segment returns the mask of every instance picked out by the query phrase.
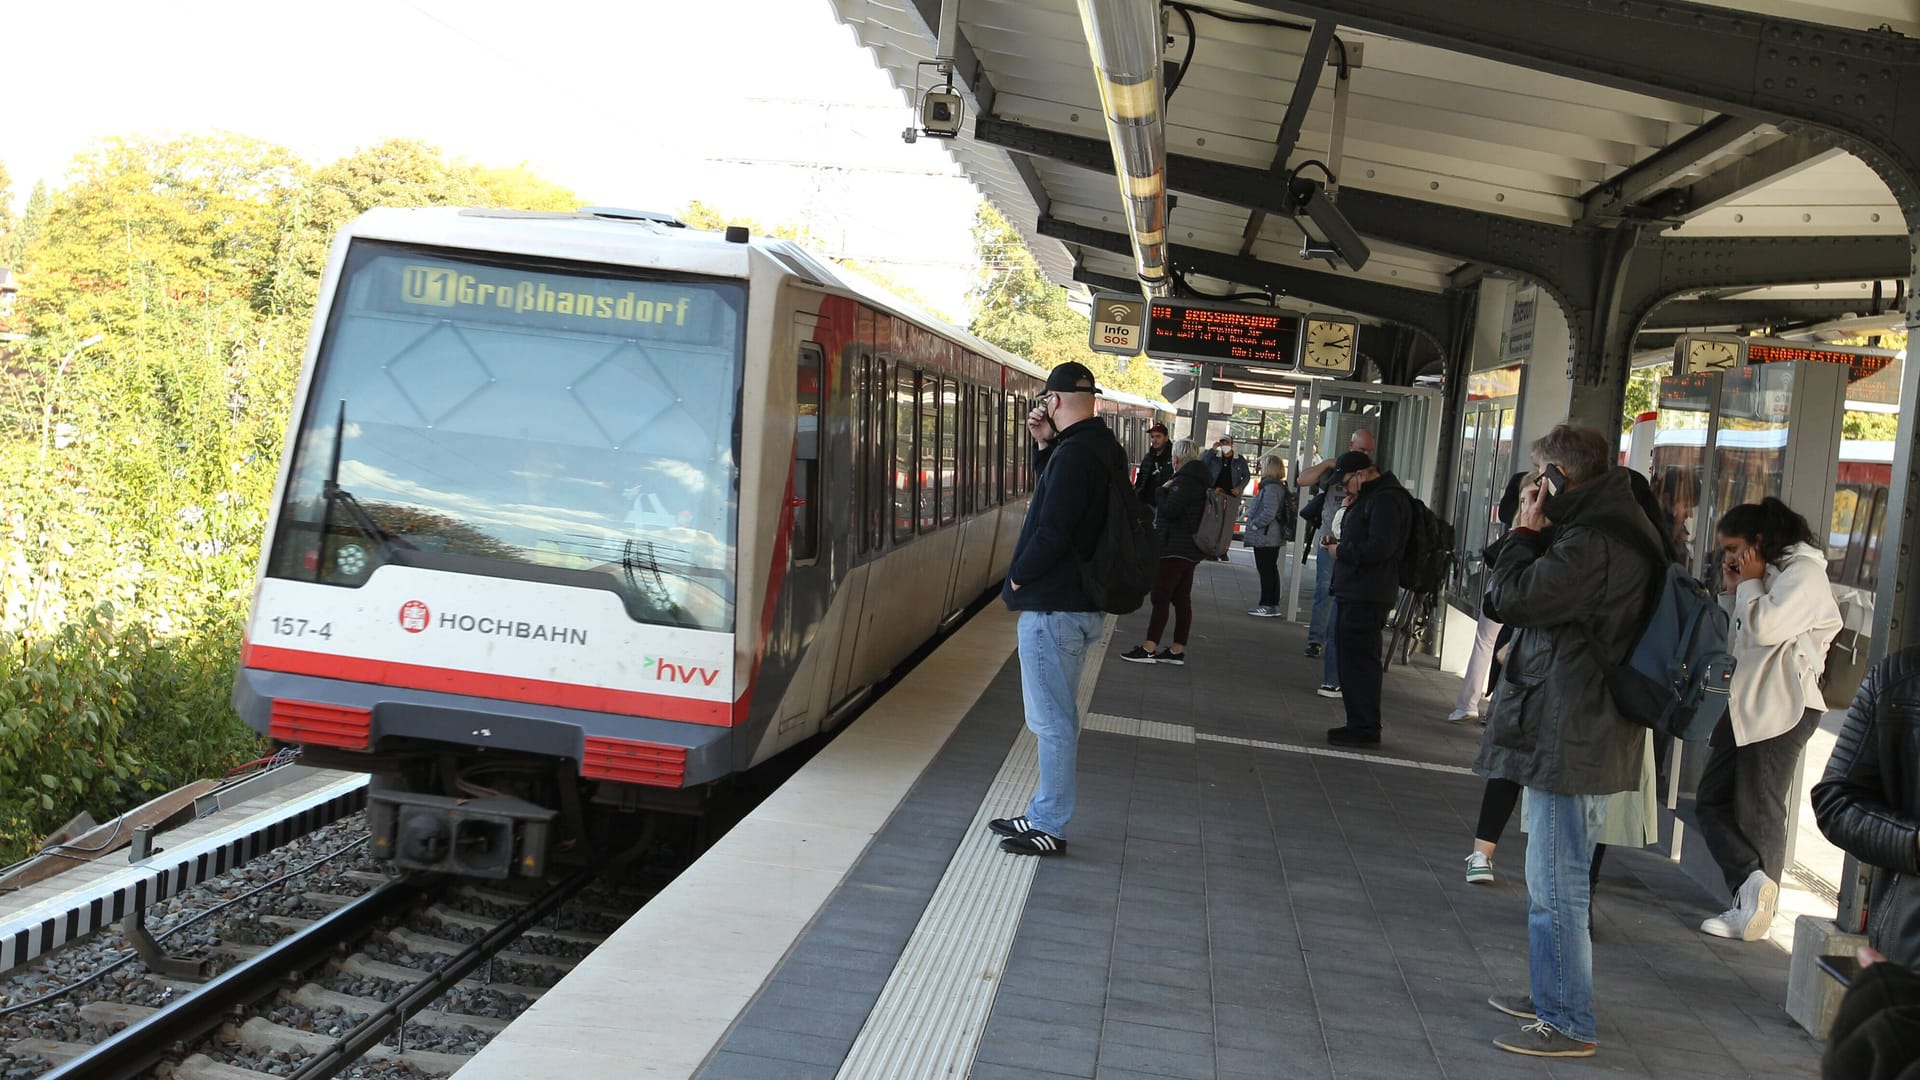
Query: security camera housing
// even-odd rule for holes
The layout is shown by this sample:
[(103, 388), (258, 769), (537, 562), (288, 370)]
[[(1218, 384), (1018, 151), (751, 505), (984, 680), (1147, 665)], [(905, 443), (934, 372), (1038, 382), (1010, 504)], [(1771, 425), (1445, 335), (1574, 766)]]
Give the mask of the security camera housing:
[(952, 138), (959, 134), (962, 126), (963, 112), (962, 100), (958, 94), (944, 90), (930, 90), (922, 97), (920, 115), (923, 132), (929, 137)]
[(1370, 257), (1370, 248), (1325, 193), (1324, 185), (1315, 180), (1295, 177), (1290, 187), (1289, 194), (1295, 220), (1307, 236), (1301, 252), (1303, 258), (1324, 257), (1344, 263), (1349, 269), (1359, 270)]

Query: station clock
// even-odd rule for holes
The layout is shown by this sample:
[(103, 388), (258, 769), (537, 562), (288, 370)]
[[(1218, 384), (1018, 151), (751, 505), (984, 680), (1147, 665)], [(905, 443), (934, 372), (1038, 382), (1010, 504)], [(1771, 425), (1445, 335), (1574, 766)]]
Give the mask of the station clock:
[(1738, 339), (1689, 336), (1685, 341), (1685, 372), (1689, 374), (1726, 370), (1739, 366), (1742, 358), (1742, 346)]
[(1350, 375), (1356, 370), (1358, 321), (1343, 316), (1307, 315), (1302, 320), (1298, 366), (1302, 373), (1324, 375)]

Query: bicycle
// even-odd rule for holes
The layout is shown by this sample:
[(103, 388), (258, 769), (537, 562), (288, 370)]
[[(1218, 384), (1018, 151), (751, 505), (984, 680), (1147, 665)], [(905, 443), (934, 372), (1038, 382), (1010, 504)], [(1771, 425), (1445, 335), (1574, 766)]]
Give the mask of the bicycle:
[(1420, 591), (1402, 589), (1389, 625), (1391, 635), (1383, 660), (1383, 672), (1390, 669), (1397, 654), (1403, 667), (1409, 664), (1415, 644), (1425, 640), (1433, 627), (1438, 608), (1438, 590)]

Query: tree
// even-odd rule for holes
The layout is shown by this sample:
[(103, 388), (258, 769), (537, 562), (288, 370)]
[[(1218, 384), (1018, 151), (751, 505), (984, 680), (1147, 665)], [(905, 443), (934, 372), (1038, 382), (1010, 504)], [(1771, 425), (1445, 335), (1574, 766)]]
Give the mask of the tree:
[(1100, 385), (1161, 401), (1162, 376), (1142, 357), (1120, 358), (1092, 352), (1088, 347), (1089, 319), (1073, 309), (1065, 292), (1048, 281), (1016, 230), (997, 209), (983, 201), (977, 211), (973, 233), (979, 268), (977, 284), (969, 295), (975, 314), (969, 330), (977, 336), (1047, 369), (1071, 360), (1087, 365)]
[(1659, 384), (1660, 380), (1672, 374), (1672, 364), (1668, 362), (1631, 370), (1625, 391), (1620, 431), (1624, 433), (1630, 431), (1636, 417), (1644, 413), (1657, 409)]
[(12, 266), (13, 260), (13, 235), (17, 224), (12, 208), (12, 198), (11, 179), (3, 163), (0, 163), (0, 267)]

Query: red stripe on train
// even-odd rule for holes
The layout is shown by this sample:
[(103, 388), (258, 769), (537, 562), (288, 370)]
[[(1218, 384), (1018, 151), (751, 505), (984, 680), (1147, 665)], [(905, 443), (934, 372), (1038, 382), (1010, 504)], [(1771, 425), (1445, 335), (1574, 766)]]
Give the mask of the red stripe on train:
[[(717, 726), (733, 726), (736, 708), (727, 702), (706, 701), (552, 681), (455, 670), (431, 666), (339, 656), (246, 643), (241, 653), (244, 667), (381, 685), (424, 690)], [(744, 696), (738, 711), (744, 715)]]

